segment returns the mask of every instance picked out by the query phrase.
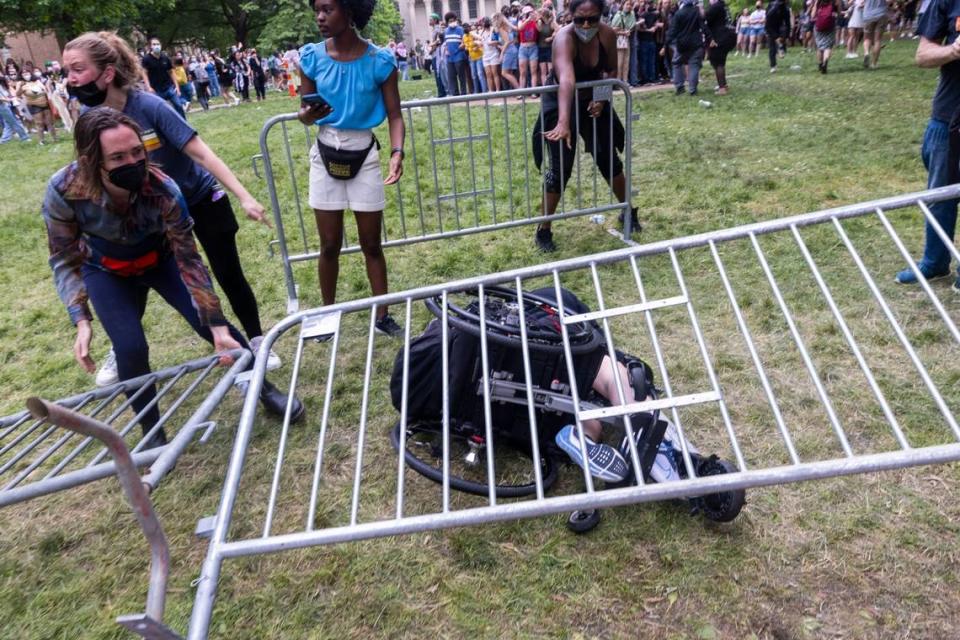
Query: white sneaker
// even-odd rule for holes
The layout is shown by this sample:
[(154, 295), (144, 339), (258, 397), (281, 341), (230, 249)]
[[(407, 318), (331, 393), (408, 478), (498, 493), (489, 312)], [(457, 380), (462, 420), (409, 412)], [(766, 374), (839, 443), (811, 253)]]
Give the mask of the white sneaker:
[(105, 387), (117, 383), (119, 380), (116, 357), (112, 348), (105, 358), (100, 368), (97, 372), (95, 379), (95, 384), (99, 387)]
[[(282, 362), (279, 356), (272, 350), (270, 350), (268, 355), (267, 364), (267, 370), (270, 371), (280, 368), (282, 366)], [(250, 340), (250, 348), (255, 357), (263, 340), (263, 336), (257, 336)]]

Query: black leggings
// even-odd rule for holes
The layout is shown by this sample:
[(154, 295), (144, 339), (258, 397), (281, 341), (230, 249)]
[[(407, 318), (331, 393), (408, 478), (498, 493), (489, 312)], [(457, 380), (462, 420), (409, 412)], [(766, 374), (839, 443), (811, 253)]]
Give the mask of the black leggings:
[[(615, 153), (612, 120), (613, 114), (609, 102), (605, 104), (600, 116), (592, 119), (587, 111), (587, 101), (571, 107), (570, 126), (572, 148), (567, 148), (564, 141), (554, 142), (544, 139), (550, 159), (550, 165), (544, 173), (545, 190), (550, 193), (562, 193), (572, 173), (577, 156), (576, 139), (578, 133), (583, 142), (587, 151), (593, 157), (599, 171), (609, 184), (613, 177), (623, 174), (623, 166), (619, 156)], [(549, 132), (556, 126), (559, 112), (551, 110), (543, 113), (542, 132)]]
[(260, 321), (257, 301), (244, 273), (240, 262), (236, 241), (236, 234), (239, 228), (228, 196), (221, 189), (214, 189), (200, 202), (189, 207), (191, 216), (194, 220), (194, 234), (205, 252), (213, 275), (225, 294), (245, 333), (251, 339), (263, 333)]
[(261, 75), (254, 77), (254, 84), (257, 100), (264, 100), (266, 97), (266, 88), (265, 90), (266, 77)]

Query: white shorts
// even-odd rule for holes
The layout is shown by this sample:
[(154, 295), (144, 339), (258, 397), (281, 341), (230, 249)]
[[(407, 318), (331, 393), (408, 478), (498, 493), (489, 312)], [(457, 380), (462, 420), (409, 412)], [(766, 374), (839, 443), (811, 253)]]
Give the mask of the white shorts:
[[(352, 179), (344, 180), (331, 177), (326, 170), (316, 145), (310, 148), (309, 198), (309, 206), (314, 209), (329, 211), (338, 211), (349, 209), (355, 212), (378, 212), (385, 208), (385, 192), (381, 170), (378, 150), (376, 146), (372, 147), (358, 174)], [(363, 149), (370, 145), (373, 132), (369, 130), (357, 130), (337, 129), (330, 127), (320, 127), (318, 138), (323, 144), (340, 149), (351, 150)]]

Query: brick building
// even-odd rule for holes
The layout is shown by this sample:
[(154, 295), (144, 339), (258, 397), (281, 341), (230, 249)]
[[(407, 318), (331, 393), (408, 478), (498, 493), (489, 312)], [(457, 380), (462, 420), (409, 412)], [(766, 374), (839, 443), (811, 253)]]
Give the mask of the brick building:
[(4, 46), (0, 50), (0, 55), (5, 66), (7, 58), (11, 58), (21, 67), (25, 61), (32, 61), (36, 67), (42, 67), (46, 61), (60, 60), (61, 52), (57, 39), (52, 32), (41, 33), (37, 32), (24, 32), (20, 33), (5, 33), (3, 37)]

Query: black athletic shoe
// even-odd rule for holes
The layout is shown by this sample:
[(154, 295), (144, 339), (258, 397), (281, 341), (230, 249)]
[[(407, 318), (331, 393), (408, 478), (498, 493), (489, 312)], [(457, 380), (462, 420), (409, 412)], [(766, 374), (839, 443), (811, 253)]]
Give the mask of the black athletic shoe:
[(535, 241), (536, 245), (540, 251), (548, 253), (556, 251), (556, 246), (553, 241), (552, 230), (544, 228), (538, 228), (536, 232)]
[[(164, 429), (162, 427), (148, 439), (145, 441), (141, 450), (144, 451), (165, 446), (168, 442)], [(142, 425), (143, 434), (146, 435), (152, 427), (149, 427)]]
[(680, 86), (681, 87), (676, 87), (675, 91), (675, 95), (678, 96), (684, 95), (685, 91), (684, 87)]
[(376, 322), (374, 326), (377, 333), (391, 337), (399, 337), (403, 335), (403, 330), (401, 326), (397, 324), (391, 315), (388, 314)]
[[(287, 398), (287, 394), (283, 392), (268, 381), (264, 380), (263, 387), (260, 394), (260, 401), (263, 407), (266, 412), (278, 417), (283, 417), (285, 413)], [(305, 413), (305, 408), (300, 400), (294, 396), (292, 400), (292, 407), (290, 419), (291, 424), (295, 423), (301, 420)]]
[[(640, 233), (642, 230), (642, 225), (638, 218), (637, 212), (637, 208), (635, 207), (631, 209), (631, 234), (636, 233)], [(621, 212), (618, 217), (618, 221), (622, 229), (624, 222), (624, 214), (625, 213)]]

